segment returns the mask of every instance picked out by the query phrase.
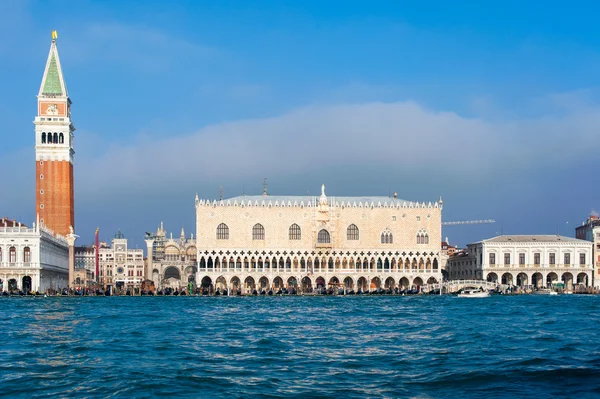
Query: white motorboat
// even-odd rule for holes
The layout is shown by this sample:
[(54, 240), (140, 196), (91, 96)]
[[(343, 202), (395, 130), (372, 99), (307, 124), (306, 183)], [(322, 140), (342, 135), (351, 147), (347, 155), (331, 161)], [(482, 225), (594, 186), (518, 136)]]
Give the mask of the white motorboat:
[(465, 290), (458, 294), (458, 297), (465, 297), (480, 298), (487, 297), (489, 296), (489, 292), (484, 290), (477, 289), (473, 289), (471, 290)]
[(533, 294), (538, 295), (557, 295), (559, 294), (555, 291), (547, 288), (541, 288), (543, 289), (539, 289), (533, 292)]

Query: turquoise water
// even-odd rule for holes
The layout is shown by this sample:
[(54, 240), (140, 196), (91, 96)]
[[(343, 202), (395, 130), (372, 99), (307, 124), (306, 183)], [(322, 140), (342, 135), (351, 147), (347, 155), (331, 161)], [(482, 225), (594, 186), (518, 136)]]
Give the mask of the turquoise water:
[(0, 396), (13, 397), (265, 397), (405, 397), (428, 398), (456, 397), (491, 398), (528, 396), (537, 398), (574, 397), (600, 397), (600, 296), (499, 296), (481, 299), (448, 297), (168, 297), (0, 298)]

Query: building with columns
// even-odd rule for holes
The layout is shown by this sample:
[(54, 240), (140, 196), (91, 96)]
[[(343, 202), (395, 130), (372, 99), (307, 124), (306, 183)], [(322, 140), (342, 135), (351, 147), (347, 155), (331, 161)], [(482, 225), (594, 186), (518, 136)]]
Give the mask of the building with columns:
[(220, 200), (201, 200), (195, 197), (198, 262), (197, 282), (205, 289), (232, 289), (247, 292), (272, 288), (295, 287), (299, 292), (320, 288), (345, 286), (349, 289), (366, 291), (374, 289), (418, 286), (441, 281), (440, 258), (442, 200), (431, 202), (407, 201), (394, 197), (327, 197), (324, 185), (320, 197), (300, 196), (273, 196), (269, 195), (243, 196)]
[(100, 283), (105, 289), (112, 290), (128, 290), (133, 292), (141, 287), (141, 284), (144, 279), (144, 262), (143, 249), (132, 249), (128, 247), (128, 241), (120, 231), (114, 236), (110, 247), (107, 246), (99, 248), (99, 277)]
[(172, 232), (168, 238), (162, 222), (161, 222), (155, 234), (146, 233), (145, 241), (147, 246), (147, 256), (146, 273), (147, 279), (152, 280), (157, 288), (164, 288), (169, 287), (175, 289), (188, 287), (190, 282), (195, 286), (195, 282), (197, 269), (197, 254), (196, 241), (192, 234), (186, 239), (184, 229), (182, 228), (179, 238), (173, 238)]
[(451, 280), (481, 279), (508, 285), (544, 287), (548, 287), (557, 283), (564, 283), (565, 288), (570, 289), (576, 284), (587, 286), (591, 285), (593, 272), (592, 243), (587, 241), (558, 235), (503, 235), (468, 245), (468, 250), (449, 258), (448, 265), (448, 273)]
[(9, 292), (21, 291), (25, 293), (30, 292), (45, 292), (49, 290), (59, 290), (68, 286), (69, 246), (66, 238), (53, 232), (44, 226), (35, 223), (30, 227), (2, 218), (0, 222), (0, 292), (4, 291)]

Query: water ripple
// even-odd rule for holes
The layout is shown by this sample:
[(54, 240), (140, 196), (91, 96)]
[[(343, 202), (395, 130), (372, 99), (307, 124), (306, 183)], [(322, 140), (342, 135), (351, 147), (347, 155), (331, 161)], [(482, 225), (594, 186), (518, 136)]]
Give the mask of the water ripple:
[(449, 297), (259, 297), (255, 298), (223, 297), (0, 298), (0, 317), (3, 321), (0, 337), (0, 395), (11, 397), (144, 397), (157, 396), (180, 397), (312, 397), (398, 397), (431, 398), (461, 396), (486, 398), (524, 396), (534, 393), (537, 398), (600, 396), (600, 341), (598, 305), (599, 297), (574, 295), (555, 297), (492, 297), (480, 300), (465, 300)]

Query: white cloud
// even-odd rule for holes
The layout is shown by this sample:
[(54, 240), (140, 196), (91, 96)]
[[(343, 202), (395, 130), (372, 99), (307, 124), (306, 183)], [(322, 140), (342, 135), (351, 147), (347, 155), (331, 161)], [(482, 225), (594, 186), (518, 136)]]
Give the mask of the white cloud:
[(333, 167), (345, 166), (348, 173), (367, 167), (376, 167), (383, 175), (443, 173), (465, 179), (484, 176), (492, 171), (519, 172), (554, 165), (567, 164), (577, 158), (591, 154), (598, 150), (599, 145), (597, 127), (600, 123), (600, 109), (592, 108), (559, 117), (544, 117), (503, 122), (492, 122), (476, 118), (466, 118), (451, 112), (434, 112), (412, 102), (399, 102), (305, 107), (277, 117), (224, 123), (203, 128), (193, 134), (151, 139), (142, 136), (131, 145), (123, 146), (112, 145), (99, 153), (97, 144), (88, 145), (89, 135), (81, 134), (77, 141), (81, 145), (77, 157), (80, 177), (96, 175), (94, 182), (82, 178), (79, 183), (92, 193), (96, 187), (120, 188), (149, 188), (158, 181), (163, 186), (188, 186), (192, 192), (198, 181), (254, 179), (261, 177), (321, 173)]
[[(481, 198), (489, 199), (489, 206), (498, 207), (509, 197), (517, 204), (521, 199), (516, 193), (526, 186), (536, 191), (545, 189), (544, 182), (536, 180), (565, 170), (572, 172), (582, 159), (593, 159), (600, 148), (596, 126), (600, 125), (600, 108), (591, 106), (565, 114), (499, 122), (481, 118), (467, 118), (452, 112), (433, 111), (413, 102), (306, 106), (276, 117), (230, 122), (207, 126), (185, 136), (174, 132), (172, 136), (141, 135), (125, 144), (113, 141), (108, 143), (101, 137), (79, 128), (76, 132), (75, 151), (76, 204), (79, 220), (95, 226), (101, 220), (117, 218), (111, 222), (145, 226), (151, 216), (171, 215), (175, 221), (193, 217), (191, 202), (195, 191), (214, 199), (219, 184), (223, 184), (228, 196), (237, 194), (242, 185), (256, 184), (249, 192), (259, 192), (261, 179), (267, 175), (270, 181), (286, 182), (290, 194), (301, 194), (314, 181), (337, 185), (338, 189), (371, 192), (404, 181), (402, 196), (409, 199), (419, 199), (415, 192), (451, 197), (456, 201), (470, 203), (460, 192), (467, 186), (471, 193), (488, 190)], [(28, 222), (34, 219), (34, 192), (33, 149), (27, 148), (14, 153), (0, 155), (0, 169), (7, 171), (8, 180), (22, 182), (0, 197), (0, 211)], [(588, 170), (582, 169), (572, 182), (559, 182), (571, 191), (587, 180)], [(456, 184), (439, 189), (440, 174)], [(204, 190), (214, 186), (213, 196)], [(296, 179), (305, 179), (299, 184), (290, 183)]]

